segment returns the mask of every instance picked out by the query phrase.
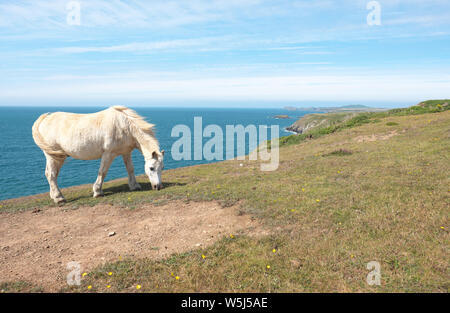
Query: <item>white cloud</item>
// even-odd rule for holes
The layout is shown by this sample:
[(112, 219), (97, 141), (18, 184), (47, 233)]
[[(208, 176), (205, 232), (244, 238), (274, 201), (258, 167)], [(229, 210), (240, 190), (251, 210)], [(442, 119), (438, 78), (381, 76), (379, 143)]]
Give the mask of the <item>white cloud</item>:
[(213, 41), (217, 41), (219, 38), (200, 38), (196, 39), (184, 39), (164, 41), (155, 42), (151, 42), (133, 43), (109, 46), (104, 46), (96, 47), (92, 46), (88, 47), (73, 47), (57, 48), (50, 51), (65, 53), (75, 53), (98, 52), (106, 53), (107, 52), (147, 52), (151, 51), (160, 50), (176, 49), (184, 47), (201, 47), (206, 45), (210, 45)]
[[(178, 1), (154, 0), (150, 1), (142, 0), (132, 0), (128, 1), (120, 0), (80, 0), (81, 6), (81, 16), (82, 26), (91, 27), (117, 26), (124, 27), (170, 27), (228, 18), (241, 10), (251, 8), (261, 3), (261, 0), (200, 0)], [(0, 27), (14, 27), (19, 26), (27, 28), (42, 28), (65, 27), (68, 10), (66, 8), (68, 0), (26, 0), (19, 3), (0, 3)]]

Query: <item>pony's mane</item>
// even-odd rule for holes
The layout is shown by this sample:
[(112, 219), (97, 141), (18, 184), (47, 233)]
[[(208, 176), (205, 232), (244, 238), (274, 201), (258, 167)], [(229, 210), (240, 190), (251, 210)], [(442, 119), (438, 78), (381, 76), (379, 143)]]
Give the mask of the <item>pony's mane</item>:
[(154, 132), (153, 130), (155, 125), (149, 123), (141, 116), (135, 111), (129, 108), (122, 106), (113, 106), (112, 108), (126, 115), (138, 129), (145, 133), (154, 137)]
[(134, 135), (138, 141), (142, 145), (145, 141), (147, 148), (151, 152), (155, 151), (159, 152), (159, 145), (158, 141), (155, 136), (154, 131), (154, 125), (149, 123), (141, 116), (138, 113), (131, 109), (123, 106), (114, 106), (111, 108), (125, 115), (130, 122), (130, 126), (134, 129)]

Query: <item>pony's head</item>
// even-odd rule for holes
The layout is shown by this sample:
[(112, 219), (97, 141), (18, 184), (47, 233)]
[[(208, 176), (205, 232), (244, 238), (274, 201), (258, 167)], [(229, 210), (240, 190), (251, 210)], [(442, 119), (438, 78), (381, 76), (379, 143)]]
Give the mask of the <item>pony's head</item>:
[(148, 160), (145, 161), (145, 172), (149, 179), (153, 190), (160, 190), (162, 187), (161, 173), (164, 167), (163, 159), (164, 157), (164, 149), (160, 152), (154, 151), (152, 154), (152, 158)]

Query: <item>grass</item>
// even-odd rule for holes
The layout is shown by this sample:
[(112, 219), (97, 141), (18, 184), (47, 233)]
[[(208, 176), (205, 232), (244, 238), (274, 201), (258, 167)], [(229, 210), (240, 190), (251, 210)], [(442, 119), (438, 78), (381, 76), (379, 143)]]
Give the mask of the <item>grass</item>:
[[(101, 202), (114, 204), (119, 209), (132, 209), (144, 203), (162, 203), (176, 199), (188, 201), (220, 201), (224, 206), (240, 203), (244, 213), (253, 215), (270, 231), (270, 235), (260, 238), (249, 237), (241, 234), (223, 238), (210, 247), (174, 255), (159, 261), (147, 259), (126, 259), (108, 263), (87, 274), (80, 287), (62, 289), (68, 292), (322, 292), (448, 292), (450, 288), (448, 255), (449, 237), (450, 168), (449, 164), (450, 136), (450, 112), (446, 109), (436, 110), (430, 106), (424, 114), (417, 114), (417, 109), (405, 109), (386, 112), (364, 113), (332, 131), (324, 129), (314, 140), (305, 140), (283, 145), (280, 150), (280, 167), (275, 172), (260, 172), (258, 161), (231, 161), (171, 170), (164, 172), (165, 188), (159, 192), (150, 191), (144, 177), (138, 178), (146, 190), (130, 193), (125, 179), (105, 183), (105, 198), (91, 199), (90, 186), (70, 188), (63, 191), (69, 201), (64, 208), (73, 209), (83, 205), (94, 205)], [(33, 198), (3, 202), (1, 210), (16, 211), (52, 205), (45, 194)], [(368, 286), (366, 263), (377, 260), (381, 265), (381, 286)], [(357, 142), (353, 138), (375, 134), (386, 134), (394, 130), (399, 134), (389, 139), (369, 142)]]
[(302, 117), (297, 121), (293, 124), (293, 128), (299, 128), (304, 129), (307, 125), (309, 130), (305, 132), (309, 132), (315, 129), (327, 127), (334, 125), (339, 124), (358, 114), (355, 112), (346, 112), (344, 113), (330, 113), (312, 114), (308, 114)]
[(349, 150), (345, 149), (339, 149), (334, 151), (333, 151), (324, 155), (325, 156), (345, 156), (353, 154), (353, 152)]
[[(389, 111), (369, 112), (361, 113), (346, 121), (339, 123), (333, 119), (330, 126), (319, 128), (315, 128), (303, 134), (287, 136), (287, 137), (280, 138), (280, 146), (297, 144), (311, 138), (316, 138), (343, 130), (359, 126), (370, 123), (376, 123), (380, 122), (380, 119), (385, 119), (390, 117), (399, 116), (421, 115), (423, 114), (444, 112), (445, 111), (450, 110), (450, 100), (431, 100), (420, 103), (419, 105), (406, 108), (387, 110)], [(391, 127), (396, 125), (387, 125)]]
[(31, 283), (23, 281), (18, 281), (16, 282), (10, 282), (0, 283), (0, 293), (18, 293), (20, 292), (25, 293), (23, 292), (32, 293), (38, 293), (44, 291), (39, 287), (33, 286)]

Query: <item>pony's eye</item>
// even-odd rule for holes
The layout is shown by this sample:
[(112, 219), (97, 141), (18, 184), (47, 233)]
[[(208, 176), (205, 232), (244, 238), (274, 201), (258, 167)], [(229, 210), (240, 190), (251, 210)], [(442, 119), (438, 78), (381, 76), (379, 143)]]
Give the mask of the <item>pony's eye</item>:
[(156, 169), (154, 167), (150, 167), (150, 171), (154, 171)]

